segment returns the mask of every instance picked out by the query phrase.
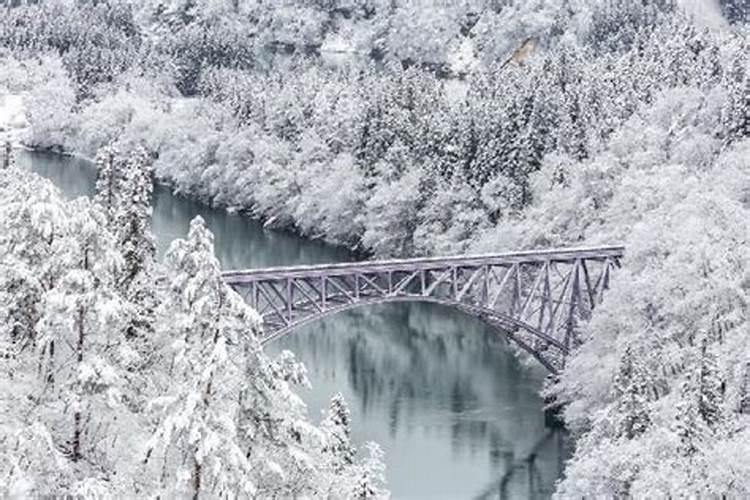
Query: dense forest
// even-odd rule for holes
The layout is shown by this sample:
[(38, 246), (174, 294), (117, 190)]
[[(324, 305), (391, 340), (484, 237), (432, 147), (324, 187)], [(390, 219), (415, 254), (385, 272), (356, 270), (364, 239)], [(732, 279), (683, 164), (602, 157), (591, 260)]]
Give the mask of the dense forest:
[[(2, 399), (11, 420), (2, 430), (5, 483), (43, 493), (46, 480), (68, 485), (71, 492), (138, 491), (188, 491), (202, 477), (217, 492), (253, 491), (260, 498), (338, 491), (364, 499), (383, 494), (377, 449), (368, 462), (356, 462), (349, 447), (345, 402), (334, 398), (331, 415), (317, 428), (307, 423), (289, 386), (305, 379), (291, 357), (270, 361), (245, 332), (256, 327), (253, 313), (221, 285), (208, 231), (196, 220), (186, 241), (175, 242), (163, 265), (155, 263), (146, 220), (151, 176), (185, 195), (374, 256), (436, 255), (606, 243), (626, 244), (626, 264), (590, 323), (580, 326), (583, 343), (548, 392), (566, 405), (564, 420), (578, 441), (556, 493), (561, 497), (750, 496), (750, 418), (746, 414), (750, 377), (750, 55), (747, 5), (743, 0), (692, 2), (685, 0), (479, 0), (420, 2), (382, 0), (250, 1), (198, 0), (16, 1), (0, 7), (0, 91), (23, 97), (29, 128), (22, 139), (28, 146), (98, 157), (101, 181), (96, 204), (63, 203), (48, 184), (16, 171), (2, 173), (0, 213), (3, 277), (0, 336), (8, 344), (5, 368), (17, 399)], [(117, 444), (103, 442), (98, 415), (107, 415), (100, 425), (153, 431), (153, 458), (125, 461)], [(227, 394), (212, 393), (214, 376), (229, 380), (239, 372), (258, 380), (257, 386)], [(56, 390), (75, 395), (72, 408), (60, 408)], [(196, 449), (195, 433), (210, 433), (210, 449)], [(184, 476), (167, 478), (160, 473), (191, 462)], [(257, 415), (246, 400), (263, 401), (271, 415)], [(181, 311), (177, 325), (159, 316), (169, 310)], [(206, 375), (198, 382), (186, 375), (190, 366)], [(241, 415), (229, 434), (225, 415)], [(200, 311), (212, 311), (212, 324), (202, 324)], [(74, 345), (86, 337), (86, 357)], [(156, 380), (143, 394), (143, 377)], [(105, 405), (120, 400), (117, 412)]]
[(376, 444), (367, 445), (369, 452), (360, 460), (351, 441), (349, 410), (340, 395), (332, 398), (329, 412), (317, 427), (308, 420), (305, 405), (292, 388), (307, 384), (304, 367), (286, 350), (273, 360), (263, 352), (256, 334), (260, 325), (257, 313), (222, 281), (211, 234), (200, 217), (193, 221), (187, 238), (172, 243), (163, 263), (156, 263), (150, 226), (151, 178), (150, 163), (143, 149), (126, 156), (106, 147), (100, 154), (96, 199), (65, 201), (50, 182), (11, 166), (0, 172), (0, 319), (3, 389), (0, 405), (3, 417), (0, 427), (0, 495), (14, 498), (71, 495), (87, 498), (122, 498), (131, 496), (289, 498), (293, 497), (376, 498), (384, 497), (381, 453)]

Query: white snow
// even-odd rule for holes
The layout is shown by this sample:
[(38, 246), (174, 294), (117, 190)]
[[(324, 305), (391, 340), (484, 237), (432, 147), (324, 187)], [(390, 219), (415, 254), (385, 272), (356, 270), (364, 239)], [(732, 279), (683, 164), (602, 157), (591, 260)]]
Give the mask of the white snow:
[(679, 5), (689, 16), (693, 18), (694, 22), (700, 26), (712, 29), (721, 30), (727, 26), (727, 21), (723, 16), (719, 4), (717, 0), (679, 0)]
[(355, 51), (355, 48), (352, 43), (340, 34), (336, 33), (328, 36), (324, 41), (319, 51), (324, 52), (350, 53)]
[(460, 41), (451, 49), (447, 56), (447, 59), (452, 71), (455, 73), (468, 73), (472, 71), (477, 67), (479, 63), (474, 42), (469, 37), (462, 37)]
[(18, 141), (22, 133), (28, 129), (29, 123), (26, 117), (25, 105), (23, 96), (19, 94), (4, 94), (0, 90), (0, 140), (10, 140), (14, 142)]

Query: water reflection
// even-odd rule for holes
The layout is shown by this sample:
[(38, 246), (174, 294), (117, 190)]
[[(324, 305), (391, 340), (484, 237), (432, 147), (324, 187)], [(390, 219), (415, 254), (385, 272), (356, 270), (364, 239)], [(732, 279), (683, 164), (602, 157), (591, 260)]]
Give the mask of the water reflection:
[[(341, 391), (352, 406), (355, 438), (359, 441), (375, 440), (382, 445), (388, 458), (388, 476), (397, 498), (471, 498), (490, 490), (499, 492), (500, 498), (546, 498), (560, 474), (560, 462), (566, 450), (563, 442), (549, 439), (550, 431), (545, 428), (541, 402), (537, 394), (542, 374), (524, 369), (509, 352), (504, 339), (475, 319), (434, 304), (390, 304), (362, 308), (327, 319), (282, 339), (273, 349), (287, 348), (295, 352), (308, 368), (313, 387), (305, 397), (313, 416), (324, 408), (331, 393)], [(516, 465), (532, 454), (534, 458), (535, 482), (517, 479), (524, 474)], [(503, 482), (503, 488), (496, 488), (497, 482)]]
[[(509, 350), (505, 340), (476, 319), (436, 304), (391, 304), (351, 310), (309, 325), (271, 345), (270, 350), (291, 349), (307, 366), (313, 389), (302, 393), (314, 420), (319, 416), (333, 393), (342, 392), (352, 407), (355, 441), (375, 440), (385, 449), (389, 484), (395, 499), (548, 498), (561, 471), (561, 462), (568, 452), (564, 437), (545, 428), (541, 400), (537, 393), (545, 373), (523, 368)], [(351, 253), (281, 232), (266, 230), (259, 223), (241, 215), (232, 215), (173, 195), (165, 188), (156, 188), (153, 223), (161, 256), (172, 239), (185, 236), (190, 220), (200, 213), (215, 234), (216, 252), (225, 269), (353, 260)], [(67, 196), (90, 195), (96, 177), (89, 163), (76, 159), (35, 153), (22, 153), (18, 162), (53, 180)]]
[[(516, 459), (511, 455), (505, 457), (504, 472), (497, 481), (490, 484), (486, 489), (476, 496), (474, 500), (483, 500), (517, 498), (548, 498), (554, 492), (553, 483), (549, 482), (549, 477), (558, 477), (562, 472), (564, 456), (570, 453), (564, 435), (559, 431), (551, 430), (537, 442), (528, 456)], [(556, 463), (547, 458), (555, 455), (559, 458)], [(526, 495), (518, 495), (524, 491)]]

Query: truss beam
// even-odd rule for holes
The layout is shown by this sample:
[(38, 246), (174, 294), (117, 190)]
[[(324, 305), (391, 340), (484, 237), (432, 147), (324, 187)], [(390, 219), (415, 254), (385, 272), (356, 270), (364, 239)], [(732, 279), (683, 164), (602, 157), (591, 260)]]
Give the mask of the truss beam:
[(224, 280), (242, 295), (261, 315), (264, 321), (263, 342), (267, 342), (318, 318), (361, 305), (392, 302), (421, 301), (438, 303), (456, 307), (484, 319), (554, 372), (562, 368), (566, 356), (577, 343), (577, 327), (600, 302), (610, 282), (613, 270), (619, 266), (624, 254), (622, 245), (596, 248), (567, 249), (467, 256), (421, 258), (231, 271), (223, 273)]

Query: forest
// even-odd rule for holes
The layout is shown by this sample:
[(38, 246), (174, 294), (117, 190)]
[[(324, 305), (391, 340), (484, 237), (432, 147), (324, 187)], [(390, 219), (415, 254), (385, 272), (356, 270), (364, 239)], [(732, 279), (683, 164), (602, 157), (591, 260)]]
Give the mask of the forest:
[[(32, 148), (95, 158), (99, 171), (95, 201), (64, 201), (48, 182), (11, 167), (0, 172), (0, 346), (4, 394), (0, 400), (0, 494), (26, 496), (56, 491), (85, 496), (246, 496), (254, 498), (379, 498), (388, 495), (380, 450), (355, 453), (346, 401), (334, 395), (328, 415), (318, 424), (311, 422), (293, 388), (306, 383), (304, 369), (290, 352), (272, 360), (251, 333), (261, 327), (256, 313), (222, 283), (210, 233), (198, 218), (186, 239), (175, 241), (162, 263), (156, 261), (149, 219), (152, 180), (168, 185), (177, 193), (372, 257), (443, 255), (617, 243), (627, 246), (625, 266), (589, 322), (580, 326), (581, 345), (545, 392), (565, 405), (563, 417), (577, 444), (554, 494), (558, 497), (750, 497), (750, 108), (750, 52), (747, 2), (668, 0), (469, 0), (455, 1), (327, 0), (274, 2), (226, 0), (41, 0), (0, 2), (0, 96), (21, 96), (26, 123), (19, 141)], [(145, 456), (132, 457), (123, 450), (146, 441)]]

